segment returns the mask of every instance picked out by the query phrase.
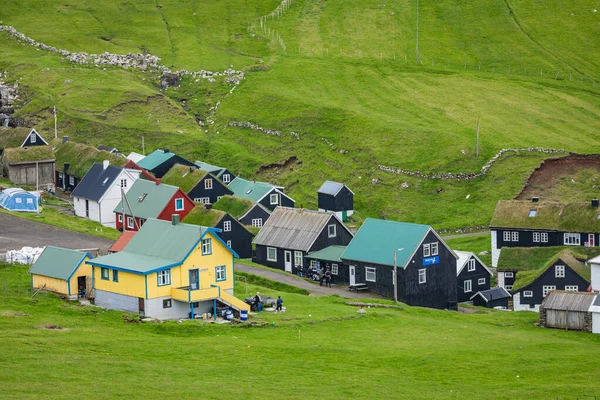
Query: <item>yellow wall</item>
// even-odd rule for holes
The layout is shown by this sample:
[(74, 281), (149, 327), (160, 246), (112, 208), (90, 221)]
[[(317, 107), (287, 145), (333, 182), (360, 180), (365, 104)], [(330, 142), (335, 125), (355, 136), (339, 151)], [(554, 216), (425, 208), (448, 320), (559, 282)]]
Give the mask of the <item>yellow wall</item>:
[[(123, 271), (118, 271), (118, 282), (113, 282), (113, 270), (109, 268), (109, 280), (103, 280), (101, 277), (101, 267), (93, 266), (94, 282), (94, 289), (106, 291), (135, 297), (144, 298), (146, 297), (145, 284), (144, 275), (134, 274)], [(150, 280), (150, 276), (148, 276), (148, 280)]]
[[(84, 260), (80, 265), (71, 278), (69, 282), (70, 287), (71, 295), (75, 295), (78, 294), (78, 277), (84, 276), (87, 277), (92, 277), (92, 270), (91, 266), (85, 263), (85, 262), (90, 260), (90, 258), (86, 256)], [(86, 291), (90, 289), (89, 287), (86, 287)]]
[(46, 284), (46, 290), (53, 291), (61, 294), (68, 295), (68, 289), (66, 280), (48, 277), (43, 276), (34, 274), (32, 274), (33, 282), (33, 288), (37, 289), (42, 287)]

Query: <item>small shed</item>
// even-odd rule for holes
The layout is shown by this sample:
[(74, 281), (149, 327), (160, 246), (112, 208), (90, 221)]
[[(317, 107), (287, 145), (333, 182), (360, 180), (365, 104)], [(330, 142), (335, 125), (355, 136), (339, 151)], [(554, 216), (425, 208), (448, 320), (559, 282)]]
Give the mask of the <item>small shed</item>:
[(92, 268), (84, 262), (93, 258), (89, 253), (52, 246), (47, 246), (28, 272), (32, 275), (32, 289), (43, 289), (64, 295), (72, 299), (76, 299), (80, 291), (84, 291), (87, 297), (92, 288)]
[(551, 291), (545, 298), (540, 307), (539, 314), (539, 320), (540, 326), (562, 329), (592, 332), (592, 313), (589, 311), (596, 298), (596, 294), (588, 292), (556, 291)]
[(496, 287), (483, 291), (479, 291), (473, 295), (470, 299), (473, 303), (473, 305), (483, 307), (491, 308), (500, 307), (508, 309), (508, 302), (511, 297), (510, 293), (506, 289), (502, 287)]
[(8, 148), (4, 150), (2, 162), (4, 174), (15, 184), (22, 185), (36, 186), (49, 185), (54, 186), (55, 164), (55, 156), (50, 146), (34, 146), (36, 147), (13, 148)]
[(354, 193), (344, 184), (331, 181), (325, 181), (318, 190), (318, 207), (319, 211), (329, 212), (333, 212), (337, 214), (337, 216), (345, 222), (348, 216), (353, 215), (353, 199)]
[(41, 202), (39, 192), (28, 192), (19, 188), (10, 188), (3, 190), (0, 194), (0, 207), (10, 211), (27, 212), (37, 212)]

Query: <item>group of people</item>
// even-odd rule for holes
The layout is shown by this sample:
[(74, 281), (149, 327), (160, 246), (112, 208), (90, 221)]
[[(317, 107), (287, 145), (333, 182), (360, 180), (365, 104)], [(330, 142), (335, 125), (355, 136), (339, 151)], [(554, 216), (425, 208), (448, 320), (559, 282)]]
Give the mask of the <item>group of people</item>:
[[(306, 272), (306, 276), (309, 278), (316, 279), (315, 276), (317, 276), (321, 287), (325, 281), (325, 286), (331, 288), (332, 273), (329, 266), (322, 268), (318, 269), (318, 270), (311, 265), (309, 265)], [(298, 269), (301, 271), (301, 268)]]
[[(264, 304), (261, 297), (259, 292), (256, 292), (256, 294), (254, 297), (257, 312), (259, 312), (263, 311), (264, 305)], [(277, 299), (276, 302), (276, 308), (275, 312), (281, 312), (282, 310), (283, 301), (280, 295)]]

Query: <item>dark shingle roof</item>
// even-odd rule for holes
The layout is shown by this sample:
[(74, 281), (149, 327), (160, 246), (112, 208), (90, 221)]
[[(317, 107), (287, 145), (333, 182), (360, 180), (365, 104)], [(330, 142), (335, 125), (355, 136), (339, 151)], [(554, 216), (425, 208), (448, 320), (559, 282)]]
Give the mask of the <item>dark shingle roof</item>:
[(509, 298), (512, 296), (502, 286), (493, 288), (475, 293), (470, 299), (471, 300), (479, 295), (483, 297), (486, 302), (499, 299), (505, 298)]
[(95, 163), (90, 169), (72, 192), (72, 196), (94, 201), (99, 201), (107, 190), (109, 189), (123, 169), (121, 167), (109, 166), (105, 169), (103, 168), (103, 164)]
[[(341, 183), (330, 181), (325, 181), (321, 186), (318, 191), (318, 193), (326, 194), (336, 196), (339, 192), (345, 185)], [(349, 188), (350, 192), (352, 192)]]

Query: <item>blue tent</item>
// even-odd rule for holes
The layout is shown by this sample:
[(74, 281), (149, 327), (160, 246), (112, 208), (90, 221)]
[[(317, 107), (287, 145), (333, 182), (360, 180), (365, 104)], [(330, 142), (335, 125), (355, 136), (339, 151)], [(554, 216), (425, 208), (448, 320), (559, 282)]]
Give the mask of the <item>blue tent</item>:
[(19, 188), (8, 188), (0, 193), (0, 207), (1, 207), (10, 211), (36, 212), (38, 211), (37, 206), (40, 205), (41, 199), (38, 193), (28, 192)]

